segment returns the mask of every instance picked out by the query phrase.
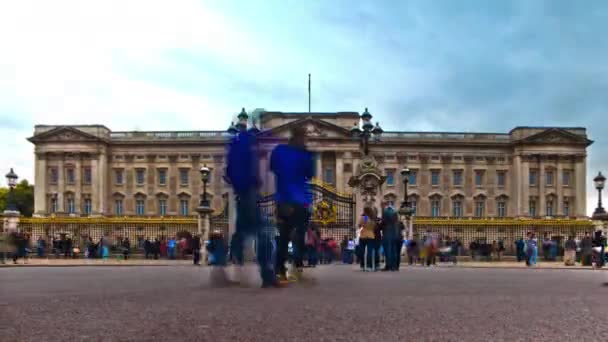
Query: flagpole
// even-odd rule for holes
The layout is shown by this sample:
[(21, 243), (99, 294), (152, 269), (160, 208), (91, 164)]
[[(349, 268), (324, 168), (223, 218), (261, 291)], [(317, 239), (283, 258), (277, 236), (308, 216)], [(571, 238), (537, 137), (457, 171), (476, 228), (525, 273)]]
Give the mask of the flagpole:
[(311, 111), (311, 75), (309, 72), (308, 79), (308, 108), (309, 114)]

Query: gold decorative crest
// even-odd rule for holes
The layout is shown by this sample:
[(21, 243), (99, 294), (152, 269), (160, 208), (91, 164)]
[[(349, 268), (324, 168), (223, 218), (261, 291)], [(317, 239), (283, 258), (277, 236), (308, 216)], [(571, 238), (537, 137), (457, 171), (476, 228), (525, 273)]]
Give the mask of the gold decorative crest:
[(327, 201), (323, 200), (315, 205), (313, 208), (313, 220), (311, 221), (325, 225), (337, 222), (337, 211), (336, 207)]

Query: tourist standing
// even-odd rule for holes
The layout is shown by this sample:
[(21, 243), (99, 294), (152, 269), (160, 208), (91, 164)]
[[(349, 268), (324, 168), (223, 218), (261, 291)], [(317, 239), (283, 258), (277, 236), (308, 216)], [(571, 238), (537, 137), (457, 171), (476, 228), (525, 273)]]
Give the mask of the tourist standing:
[(192, 240), (192, 244), (193, 262), (194, 265), (200, 265), (200, 258), (201, 252), (200, 254), (201, 244), (201, 240), (199, 236), (195, 235)]
[(130, 241), (128, 237), (126, 237), (122, 242), (122, 250), (124, 259), (127, 260), (129, 259), (131, 246)]
[(524, 251), (525, 247), (525, 243), (523, 238), (521, 237), (515, 242), (516, 248), (517, 263), (518, 262), (520, 262), (526, 259)]
[(308, 267), (316, 267), (318, 259), (318, 254), (317, 250), (319, 242), (319, 238), (316, 232), (313, 228), (312, 224), (310, 224), (307, 230), (306, 237), (306, 248), (308, 260)]
[(289, 240), (294, 230), (294, 251), (295, 281), (302, 276), (303, 266), (302, 260), (305, 246), (304, 239), (309, 214), (308, 210), (312, 200), (307, 190), (308, 186), (307, 182), (313, 178), (313, 162), (312, 155), (306, 148), (306, 130), (302, 127), (297, 127), (291, 130), (291, 137), (288, 144), (281, 144), (274, 149), (271, 156), (270, 169), (275, 175), (276, 183), (276, 193), (279, 239), (277, 250), (276, 271), (282, 281), (287, 279), (285, 263), (287, 257)]
[(359, 244), (361, 249), (360, 268), (365, 271), (370, 270), (375, 270), (375, 259), (377, 259), (375, 244), (375, 237), (376, 219), (375, 214), (371, 207), (365, 207), (363, 214), (359, 221), (358, 225), (361, 229)]
[(570, 236), (566, 242), (565, 243), (564, 260), (564, 264), (567, 266), (573, 266), (575, 265), (576, 255), (577, 244), (576, 243), (573, 236)]
[(583, 266), (591, 266), (592, 264), (592, 260), (593, 242), (592, 238), (590, 236), (589, 232), (586, 232), (584, 237), (581, 242), (581, 262)]
[[(394, 209), (391, 206), (384, 208), (382, 220), (382, 242), (385, 254), (385, 266), (384, 271), (398, 271), (398, 264), (400, 249), (399, 247), (402, 240), (400, 233), (398, 216)], [(399, 244), (396, 243), (397, 240)]]
[(144, 249), (145, 259), (149, 259), (149, 257), (152, 253), (152, 244), (149, 237), (144, 241)]
[(44, 240), (42, 236), (39, 236), (37, 242), (37, 254), (39, 258), (43, 258), (45, 254), (46, 245), (46, 241)]
[(168, 258), (172, 260), (176, 259), (175, 258), (176, 241), (175, 237), (171, 237), (168, 242), (167, 244)]

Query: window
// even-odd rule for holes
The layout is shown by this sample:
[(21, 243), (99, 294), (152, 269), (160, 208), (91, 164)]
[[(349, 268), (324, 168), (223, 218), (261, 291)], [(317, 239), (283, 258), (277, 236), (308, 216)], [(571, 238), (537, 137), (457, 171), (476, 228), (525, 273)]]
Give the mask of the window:
[(439, 217), (440, 215), (440, 200), (438, 199), (433, 199), (431, 202), (431, 216), (434, 217)]
[(475, 200), (475, 216), (478, 217), (483, 217), (485, 213), (485, 199), (481, 198), (479, 198)]
[(569, 186), (570, 184), (571, 173), (569, 170), (565, 170), (563, 171), (562, 180), (562, 184), (565, 186)]
[(120, 200), (115, 200), (115, 215), (118, 216), (122, 216), (123, 212), (123, 201), (119, 199)]
[(554, 214), (554, 203), (553, 199), (547, 199), (546, 208), (546, 216), (553, 216)]
[(484, 171), (480, 170), (476, 170), (478, 171), (475, 171), (475, 184), (477, 187), (481, 187), (483, 185), (483, 181)]
[(440, 182), (440, 171), (438, 170), (432, 170), (431, 173), (431, 185), (436, 186), (438, 186)]
[(439, 160), (439, 156), (435, 155), (431, 157), (431, 160), (434, 161), (438, 161)]
[(505, 172), (503, 171), (498, 171), (497, 174), (497, 185), (500, 187), (504, 187), (505, 185)]
[(530, 216), (535, 217), (536, 215), (536, 201), (532, 199), (529, 202), (529, 212)]
[(83, 183), (86, 184), (91, 184), (92, 182), (92, 173), (91, 168), (87, 168), (89, 167), (83, 169)]
[(408, 160), (413, 161), (417, 160), (417, 157), (415, 156), (408, 156)]
[(136, 214), (139, 216), (143, 216), (145, 213), (145, 201), (142, 199), (137, 199), (136, 202)]
[(453, 173), (453, 185), (458, 186), (462, 185), (462, 171), (460, 170), (454, 170)]
[(57, 184), (58, 182), (58, 169), (56, 168), (51, 168), (50, 171), (50, 180), (51, 184)]
[(159, 181), (159, 185), (163, 186), (166, 185), (166, 170), (164, 169), (159, 169), (158, 171)]
[(386, 170), (386, 173), (387, 177), (386, 182), (388, 186), (393, 186), (394, 184), (394, 171), (392, 170)]
[(537, 171), (535, 170), (530, 170), (529, 177), (529, 182), (530, 186), (536, 186), (537, 182)]
[(506, 200), (502, 198), (497, 200), (497, 216), (500, 217), (505, 217), (506, 215)]
[(51, 198), (51, 213), (56, 213), (58, 210), (58, 205), (57, 198)]
[(68, 214), (74, 214), (75, 212), (75, 206), (74, 199), (72, 198), (68, 198), (67, 201), (67, 210)]
[(324, 177), (324, 181), (329, 184), (334, 184), (334, 176), (333, 169), (331, 168), (326, 168), (325, 170)]
[(346, 172), (352, 172), (352, 164), (348, 163), (344, 163), (343, 167), (343, 171)]
[(553, 186), (553, 182), (554, 178), (553, 175), (553, 171), (547, 171), (546, 174), (546, 185), (549, 186)]
[(91, 199), (88, 199), (88, 198), (84, 200), (84, 214), (88, 216), (89, 215), (91, 215), (92, 209), (92, 204)]
[(160, 199), (159, 202), (159, 215), (162, 216), (166, 216), (167, 210), (167, 201), (164, 199)]
[(143, 169), (137, 169), (136, 172), (136, 184), (139, 185), (143, 185), (145, 181), (145, 170)]
[(416, 198), (411, 198), (409, 201), (409, 205), (412, 211), (411, 212), (412, 215), (415, 215), (417, 210), (417, 202)]
[(462, 201), (460, 197), (459, 197), (452, 200), (453, 212), (453, 216), (456, 217), (462, 217)]
[(180, 184), (183, 186), (187, 186), (189, 182), (188, 181), (189, 179), (188, 174), (189, 170), (187, 169), (180, 169)]
[(68, 168), (66, 171), (66, 179), (68, 184), (72, 184), (75, 183), (75, 173), (73, 168)]
[(569, 200), (567, 199), (565, 199), (563, 203), (563, 214), (568, 217), (569, 215), (570, 217), (569, 206)]
[(115, 170), (115, 183), (118, 185), (122, 185), (123, 183), (123, 170)]
[(416, 185), (417, 183), (417, 171), (411, 169), (409, 177), (408, 182), (410, 185)]
[(180, 214), (183, 216), (188, 216), (189, 212), (189, 202), (187, 199), (184, 199), (180, 200)]

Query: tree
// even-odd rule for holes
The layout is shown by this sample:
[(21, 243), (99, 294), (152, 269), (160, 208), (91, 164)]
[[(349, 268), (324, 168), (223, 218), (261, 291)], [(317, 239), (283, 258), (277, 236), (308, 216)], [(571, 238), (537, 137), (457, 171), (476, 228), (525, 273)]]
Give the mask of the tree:
[[(18, 183), (13, 192), (13, 198), (20, 213), (25, 216), (32, 216), (34, 209), (34, 187), (25, 179)], [(0, 212), (2, 212), (6, 209), (7, 205), (9, 190), (8, 188), (0, 188)]]

